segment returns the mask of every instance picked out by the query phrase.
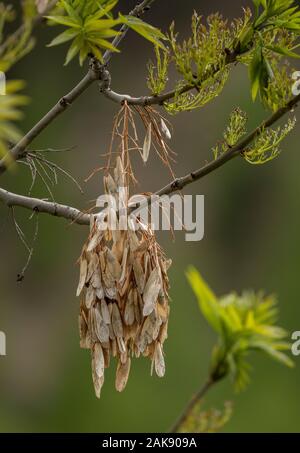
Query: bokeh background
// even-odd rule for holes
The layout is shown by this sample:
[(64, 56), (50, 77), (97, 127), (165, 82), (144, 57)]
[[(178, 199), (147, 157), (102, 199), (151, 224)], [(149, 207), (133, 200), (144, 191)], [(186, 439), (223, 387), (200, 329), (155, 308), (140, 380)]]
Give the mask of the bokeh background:
[[(185, 242), (183, 233), (176, 234), (176, 241), (167, 233), (159, 235), (160, 242), (174, 262), (170, 273), (172, 303), (169, 336), (166, 346), (167, 373), (164, 379), (150, 377), (150, 364), (146, 359), (134, 360), (126, 392), (119, 394), (114, 390), (115, 363), (106, 373), (106, 380), (100, 402), (95, 398), (91, 380), (89, 352), (79, 349), (77, 323), (79, 301), (75, 297), (78, 275), (76, 261), (88, 231), (86, 227), (68, 225), (64, 220), (41, 215), (39, 234), (32, 261), (23, 283), (17, 283), (16, 278), (27, 259), (27, 254), (17, 236), (10, 216), (6, 208), (0, 204), (0, 242), (1, 246), (0, 275), (0, 329), (7, 334), (7, 357), (0, 359), (0, 432), (146, 432), (165, 431), (171, 426), (190, 397), (206, 378), (211, 350), (216, 338), (201, 316), (194, 296), (186, 281), (185, 272), (189, 264), (195, 265), (218, 294), (251, 288), (277, 294), (280, 302), (280, 324), (292, 332), (300, 329), (299, 233), (300, 229), (299, 193), (300, 187), (299, 125), (283, 146), (284, 151), (278, 159), (262, 167), (249, 166), (239, 158), (189, 188), (184, 193), (205, 194), (205, 239), (198, 243)], [(284, 432), (299, 431), (300, 409), (299, 383), (300, 377), (300, 359), (295, 358), (296, 366), (294, 370), (287, 369), (263, 356), (255, 356), (252, 360), (253, 370), (251, 383), (244, 393), (236, 395), (229, 380), (222, 382), (208, 393), (204, 407), (222, 408), (224, 401), (234, 400), (234, 415), (224, 431), (231, 432)], [(95, 84), (63, 115), (48, 128), (33, 144), (34, 149), (77, 146), (73, 151), (51, 156), (81, 181), (95, 168), (101, 165), (100, 155), (107, 151), (113, 119), (118, 107), (101, 96)], [(176, 174), (180, 176), (200, 166), (211, 159), (211, 148), (221, 136), (230, 112), (237, 106), (248, 112), (250, 129), (268, 114), (259, 104), (253, 104), (250, 98), (249, 83), (245, 68), (235, 67), (222, 95), (204, 109), (170, 118), (174, 127), (172, 146), (177, 155)], [(37, 30), (38, 43), (34, 51), (15, 66), (9, 76), (27, 80), (26, 92), (31, 98), (31, 104), (25, 110), (25, 117), (20, 126), (25, 132), (64, 94), (81, 78), (86, 70), (75, 63), (63, 68), (66, 47), (48, 49), (44, 47), (59, 29)], [(193, 9), (204, 15), (219, 11), (229, 18), (241, 16), (243, 7), (251, 3), (243, 0), (206, 2), (201, 0), (170, 1), (160, 0), (155, 3), (146, 19), (165, 30), (173, 19), (184, 37), (188, 34)], [(152, 53), (151, 46), (132, 32), (122, 44), (122, 53), (114, 57), (110, 66), (115, 90), (136, 95), (146, 94), (146, 64)], [(84, 186), (85, 194), (81, 195), (72, 184), (62, 178), (54, 192), (57, 201), (86, 209), (102, 190), (101, 177), (97, 176)], [(153, 155), (145, 168), (137, 158), (135, 169), (140, 181), (139, 191), (155, 191), (171, 180), (169, 173)], [(25, 167), (19, 166), (16, 172), (5, 174), (0, 186), (24, 195), (30, 184), (30, 175)], [(34, 223), (27, 211), (16, 209), (16, 218), (30, 239), (33, 235)], [(129, 12), (135, 1), (119, 1), (122, 12)], [(39, 183), (33, 193), (37, 196), (48, 196)]]

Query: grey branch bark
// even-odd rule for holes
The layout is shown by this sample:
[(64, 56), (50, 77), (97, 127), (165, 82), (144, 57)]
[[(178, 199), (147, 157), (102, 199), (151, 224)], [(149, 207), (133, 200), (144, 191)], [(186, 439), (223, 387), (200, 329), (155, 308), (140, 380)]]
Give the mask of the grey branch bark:
[[(85, 77), (67, 94), (61, 98), (55, 106), (10, 150), (10, 151), (0, 162), (0, 175), (4, 173), (12, 161), (21, 158), (29, 144), (38, 136), (61, 114), (85, 91), (92, 85), (94, 81), (103, 79), (103, 83), (107, 83), (106, 77), (106, 72), (97, 60), (92, 59), (89, 70)], [(144, 0), (135, 7), (129, 14), (133, 16), (139, 16), (145, 12), (155, 0)], [(123, 26), (121, 29), (121, 34), (116, 37), (112, 43), (114, 47), (118, 46), (124, 38), (128, 30), (128, 26)], [(110, 60), (112, 55), (112, 51), (107, 51), (104, 55), (104, 63), (107, 64)]]
[[(300, 101), (300, 94), (290, 100), (285, 107), (281, 108), (266, 120), (264, 121), (238, 144), (231, 148), (217, 159), (202, 167), (180, 178), (174, 180), (166, 186), (156, 192), (157, 196), (168, 195), (181, 190), (188, 185), (201, 179), (221, 167), (234, 158), (241, 155), (250, 143), (254, 141), (257, 136), (264, 130), (272, 126), (286, 114), (295, 108)], [(90, 215), (82, 212), (72, 207), (20, 195), (14, 194), (3, 189), (0, 189), (0, 201), (9, 206), (18, 206), (35, 211), (65, 218), (81, 225), (89, 225), (90, 221)], [(148, 203), (152, 200), (149, 196)], [(141, 205), (138, 210), (143, 209)]]
[(17, 206), (25, 208), (38, 213), (46, 213), (58, 217), (62, 217), (80, 225), (88, 225), (90, 221), (90, 215), (82, 212), (75, 208), (68, 206), (35, 198), (15, 194), (1, 188), (0, 189), (0, 199), (6, 206), (10, 207)]

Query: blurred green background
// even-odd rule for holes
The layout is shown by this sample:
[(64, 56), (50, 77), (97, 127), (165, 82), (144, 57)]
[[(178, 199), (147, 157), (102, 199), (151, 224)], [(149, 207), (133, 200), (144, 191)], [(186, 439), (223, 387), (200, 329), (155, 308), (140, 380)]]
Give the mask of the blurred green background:
[[(76, 261), (88, 231), (87, 227), (71, 226), (61, 219), (40, 215), (40, 231), (32, 262), (22, 283), (17, 283), (16, 278), (28, 257), (17, 236), (7, 209), (0, 204), (1, 290), (0, 330), (7, 334), (7, 357), (0, 359), (0, 432), (164, 432), (171, 426), (190, 397), (206, 378), (211, 350), (216, 338), (199, 313), (195, 298), (186, 281), (185, 270), (189, 264), (195, 265), (218, 294), (250, 288), (278, 294), (281, 314), (280, 324), (292, 332), (300, 329), (300, 295), (299, 262), (300, 249), (299, 172), (299, 125), (283, 146), (284, 151), (278, 159), (262, 167), (251, 166), (240, 159), (236, 160), (189, 188), (184, 193), (205, 194), (205, 239), (198, 243), (185, 242), (183, 233), (176, 234), (176, 241), (166, 232), (159, 235), (159, 240), (174, 263), (171, 270), (172, 297), (169, 336), (165, 346), (167, 370), (165, 379), (150, 377), (150, 364), (147, 359), (134, 360), (128, 385), (124, 393), (118, 394), (114, 388), (115, 363), (106, 373), (106, 380), (100, 402), (95, 398), (91, 378), (89, 353), (79, 348), (77, 327), (78, 301), (75, 296), (78, 276)], [(242, 393), (236, 396), (228, 379), (209, 392), (204, 408), (221, 408), (225, 400), (234, 400), (234, 416), (224, 431), (233, 432), (288, 432), (300, 430), (299, 359), (295, 358), (296, 366), (294, 370), (287, 369), (265, 357), (254, 356), (251, 385)], [(113, 118), (119, 107), (102, 97), (94, 84), (63, 116), (49, 127), (33, 145), (34, 149), (51, 147), (59, 148), (77, 145), (74, 151), (51, 156), (82, 182), (94, 168), (103, 164), (99, 156), (107, 151)], [(174, 127), (172, 146), (177, 155), (175, 170), (177, 177), (199, 167), (212, 158), (210, 149), (220, 138), (230, 112), (238, 106), (247, 111), (251, 128), (268, 114), (259, 104), (251, 104), (246, 68), (235, 67), (222, 95), (204, 109), (170, 118)], [(25, 132), (64, 94), (82, 77), (87, 68), (79, 68), (77, 61), (63, 68), (66, 47), (46, 49), (46, 45), (59, 29), (38, 30), (38, 47), (15, 67), (8, 76), (27, 80), (26, 92), (32, 99), (21, 126)], [(152, 53), (151, 45), (130, 32), (122, 45), (122, 54), (114, 56), (110, 66), (115, 90), (136, 95), (146, 94), (146, 64)], [(183, 36), (187, 35), (193, 9), (204, 15), (219, 11), (229, 18), (241, 16), (243, 7), (250, 3), (242, 0), (205, 2), (200, 0), (171, 1), (157, 0), (146, 19), (166, 30), (173, 18)], [(102, 191), (102, 179), (98, 175), (84, 186), (85, 194), (81, 195), (73, 185), (62, 178), (54, 190), (57, 201), (85, 209)], [(167, 171), (153, 155), (145, 168), (138, 159), (135, 168), (140, 181), (138, 191), (155, 191), (171, 180)], [(8, 173), (2, 178), (1, 186), (24, 195), (31, 183), (27, 167), (19, 166), (15, 172)], [(27, 211), (16, 209), (16, 218), (30, 239), (34, 234), (34, 222)], [(120, 1), (121, 11), (126, 12), (134, 5), (135, 1)], [(43, 186), (38, 183), (33, 195), (47, 197)]]

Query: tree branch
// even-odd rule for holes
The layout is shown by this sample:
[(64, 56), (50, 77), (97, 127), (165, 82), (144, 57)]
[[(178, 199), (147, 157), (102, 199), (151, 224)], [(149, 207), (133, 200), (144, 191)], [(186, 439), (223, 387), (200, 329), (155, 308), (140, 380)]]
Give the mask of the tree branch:
[[(300, 101), (300, 94), (290, 100), (285, 107), (281, 108), (270, 117), (264, 121), (238, 144), (227, 151), (217, 159), (202, 167), (180, 178), (174, 180), (166, 186), (156, 192), (156, 196), (168, 195), (181, 190), (188, 185), (201, 179), (219, 168), (234, 158), (241, 155), (247, 146), (256, 139), (262, 131), (272, 126), (287, 113), (294, 109)], [(89, 225), (90, 221), (90, 215), (82, 212), (75, 208), (55, 203), (15, 194), (0, 188), (0, 201), (9, 206), (19, 206), (24, 208), (65, 218), (81, 225)], [(128, 213), (137, 211), (133, 207)], [(148, 197), (148, 204), (151, 204), (151, 197)], [(141, 205), (138, 209), (139, 210), (145, 206)]]
[[(107, 81), (106, 77), (107, 73), (103, 70), (105, 65), (101, 65), (96, 59), (92, 59), (89, 70), (85, 77), (67, 94), (61, 98), (55, 106), (10, 150), (10, 151), (0, 162), (0, 175), (4, 173), (11, 163), (11, 162), (21, 158), (27, 147), (30, 143), (46, 129), (48, 125), (52, 123), (59, 115), (65, 111), (67, 107), (73, 103), (95, 80), (102, 80), (105, 85)], [(145, 12), (155, 0), (144, 0), (133, 9), (128, 15), (138, 16)], [(113, 40), (112, 45), (116, 48), (124, 38), (129, 28), (126, 25), (121, 28), (121, 35), (119, 35)], [(104, 63), (107, 64), (110, 60), (112, 55), (112, 51), (107, 51), (104, 55)]]
[(109, 87), (100, 89), (104, 96), (110, 100), (116, 103), (121, 104), (126, 101), (129, 105), (151, 106), (152, 105), (161, 105), (165, 102), (175, 97), (176, 94), (183, 94), (196, 88), (196, 86), (188, 84), (178, 91), (174, 90), (168, 92), (160, 95), (144, 96), (138, 97), (134, 97), (130, 95), (118, 93), (114, 91)]
[[(182, 177), (177, 178), (161, 189), (154, 193), (158, 196), (168, 195), (181, 190), (188, 185), (199, 180), (221, 167), (234, 158), (241, 155), (248, 145), (254, 141), (261, 133), (265, 129), (269, 128), (273, 125), (286, 114), (295, 108), (296, 108), (300, 100), (300, 94), (290, 100), (285, 106), (277, 110), (274, 114), (264, 121), (241, 141), (235, 146), (231, 148), (220, 156), (220, 157), (204, 166)], [(152, 201), (150, 196), (148, 199), (148, 205)], [(143, 204), (137, 210), (143, 209)], [(135, 209), (131, 210), (135, 212)]]
[[(172, 99), (177, 95), (180, 95), (186, 93), (195, 89), (199, 90), (200, 86), (195, 83), (193, 84), (187, 84), (183, 86), (180, 90), (172, 90), (162, 94), (158, 95), (135, 97), (125, 94), (121, 94), (116, 92), (111, 89), (110, 85), (101, 87), (101, 91), (107, 98), (116, 103), (122, 104), (126, 101), (130, 105), (150, 106), (151, 105), (161, 105), (165, 102)], [(225, 66), (238, 62), (237, 57), (245, 53), (245, 51), (242, 52), (234, 49), (231, 53), (229, 50), (226, 54)], [(213, 77), (210, 72), (203, 76), (202, 83), (206, 81), (209, 77)], [(217, 75), (222, 68), (218, 66), (217, 66), (212, 74)]]
[(171, 427), (170, 433), (177, 433), (184, 424), (190, 415), (194, 408), (203, 398), (210, 389), (210, 388), (217, 382), (210, 378), (205, 382), (205, 383), (197, 392), (191, 399), (176, 422), (172, 428)]
[(12, 193), (0, 188), (0, 200), (9, 207), (17, 206), (25, 208), (38, 213), (45, 213), (49, 214), (53, 216), (60, 217), (70, 220), (80, 225), (89, 225), (90, 221), (90, 215), (82, 212), (75, 208), (68, 206), (36, 198), (28, 197)]

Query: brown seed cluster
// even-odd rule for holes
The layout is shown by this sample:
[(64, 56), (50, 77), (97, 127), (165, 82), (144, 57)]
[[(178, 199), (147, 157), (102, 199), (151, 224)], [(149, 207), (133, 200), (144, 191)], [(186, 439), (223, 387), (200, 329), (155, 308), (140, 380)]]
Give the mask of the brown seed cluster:
[[(118, 362), (116, 374), (116, 390), (121, 391), (125, 388), (129, 375), (132, 357), (148, 356), (152, 361), (151, 373), (154, 368), (159, 378), (165, 375), (165, 365), (163, 347), (167, 334), (169, 311), (169, 299), (168, 295), (169, 285), (167, 271), (171, 263), (165, 257), (155, 238), (153, 231), (147, 226), (140, 224), (137, 231), (133, 223), (138, 223), (138, 218), (134, 222), (127, 215), (128, 229), (113, 229), (115, 211), (109, 208), (93, 220), (89, 237), (83, 248), (80, 260), (80, 278), (77, 293), (81, 298), (79, 321), (80, 331), (80, 343), (82, 348), (90, 349), (92, 354), (92, 374), (96, 394), (99, 398), (104, 380), (104, 370), (109, 366), (111, 356), (117, 358)], [(128, 193), (124, 187), (124, 169), (120, 158), (118, 158), (114, 178), (110, 175), (104, 178), (105, 192), (113, 196), (118, 206), (119, 201), (122, 206), (128, 207)], [(102, 228), (105, 221), (106, 229)]]

